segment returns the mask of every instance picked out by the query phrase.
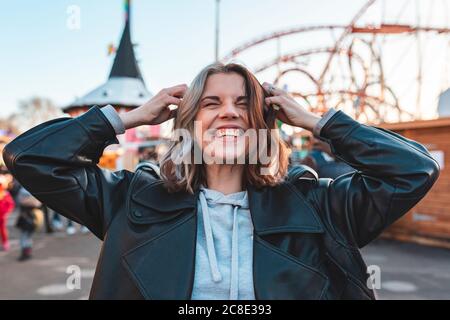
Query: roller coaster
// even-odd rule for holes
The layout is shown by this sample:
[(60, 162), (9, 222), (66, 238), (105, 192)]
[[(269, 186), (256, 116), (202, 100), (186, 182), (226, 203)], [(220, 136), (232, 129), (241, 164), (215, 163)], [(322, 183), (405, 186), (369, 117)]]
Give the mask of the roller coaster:
[[(331, 107), (346, 111), (360, 121), (374, 123), (406, 121), (424, 118), (425, 109), (436, 102), (438, 94), (450, 86), (450, 0), (409, 0), (403, 1), (369, 0), (360, 8), (347, 25), (324, 25), (300, 26), (277, 31), (261, 36), (239, 45), (220, 59), (225, 62), (236, 60), (242, 60), (253, 69), (257, 76), (283, 87), (296, 97), (302, 105), (315, 112), (322, 113)], [(256, 64), (249, 64), (245, 57), (251, 50), (269, 46), (275, 49), (273, 57)], [(318, 34), (329, 34), (331, 40), (324, 44), (308, 40)], [(281, 48), (285, 42), (295, 49), (288, 51)], [(439, 48), (429, 54), (430, 48)], [(306, 43), (313, 43), (308, 48)]]

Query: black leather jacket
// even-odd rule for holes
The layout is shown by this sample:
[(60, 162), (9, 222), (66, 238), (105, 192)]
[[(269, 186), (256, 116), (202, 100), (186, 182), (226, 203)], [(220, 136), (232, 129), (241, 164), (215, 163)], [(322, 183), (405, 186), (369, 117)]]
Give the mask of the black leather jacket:
[[(256, 299), (374, 299), (374, 293), (366, 286), (368, 274), (359, 249), (377, 237), (383, 230), (413, 207), (430, 189), (439, 175), (439, 167), (422, 145), (389, 131), (360, 124), (339, 110), (320, 131), (321, 138), (329, 142), (336, 157), (358, 170), (334, 179), (318, 179), (314, 171), (305, 166), (294, 167), (285, 182), (277, 186), (260, 189), (248, 187), (250, 210), (254, 227), (253, 274)], [(97, 106), (77, 118), (62, 118), (44, 123), (26, 132), (7, 145), (3, 153), (4, 159), (12, 174), (37, 198), (54, 210), (88, 227), (103, 243), (90, 297), (101, 299), (190, 299), (194, 276), (197, 225), (196, 218), (197, 193), (193, 195), (184, 192), (168, 193), (158, 178), (149, 169), (112, 172), (96, 166), (105, 146), (118, 142), (113, 128)]]

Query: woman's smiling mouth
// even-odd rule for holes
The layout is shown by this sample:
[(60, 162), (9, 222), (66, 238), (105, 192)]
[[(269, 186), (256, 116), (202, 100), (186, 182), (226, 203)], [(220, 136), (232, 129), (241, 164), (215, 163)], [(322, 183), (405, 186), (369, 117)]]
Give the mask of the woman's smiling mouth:
[(218, 128), (215, 133), (215, 137), (218, 138), (229, 137), (236, 138), (243, 135), (244, 134), (244, 130), (240, 128)]

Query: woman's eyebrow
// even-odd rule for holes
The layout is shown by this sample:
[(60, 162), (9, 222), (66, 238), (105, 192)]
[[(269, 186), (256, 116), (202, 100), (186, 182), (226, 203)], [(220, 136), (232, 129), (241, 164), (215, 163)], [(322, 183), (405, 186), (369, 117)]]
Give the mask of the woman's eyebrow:
[(250, 98), (247, 96), (240, 96), (238, 97), (237, 97), (236, 101), (247, 100)]
[(202, 98), (201, 101), (208, 99), (220, 101), (220, 98), (217, 96), (206, 96)]

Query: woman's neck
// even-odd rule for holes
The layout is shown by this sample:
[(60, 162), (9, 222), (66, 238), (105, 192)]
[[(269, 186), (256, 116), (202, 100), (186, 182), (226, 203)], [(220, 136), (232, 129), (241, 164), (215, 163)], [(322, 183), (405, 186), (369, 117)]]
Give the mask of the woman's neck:
[(229, 194), (238, 192), (242, 190), (242, 181), (244, 169), (244, 165), (217, 165), (206, 165), (206, 177), (208, 188), (218, 191), (224, 194)]

